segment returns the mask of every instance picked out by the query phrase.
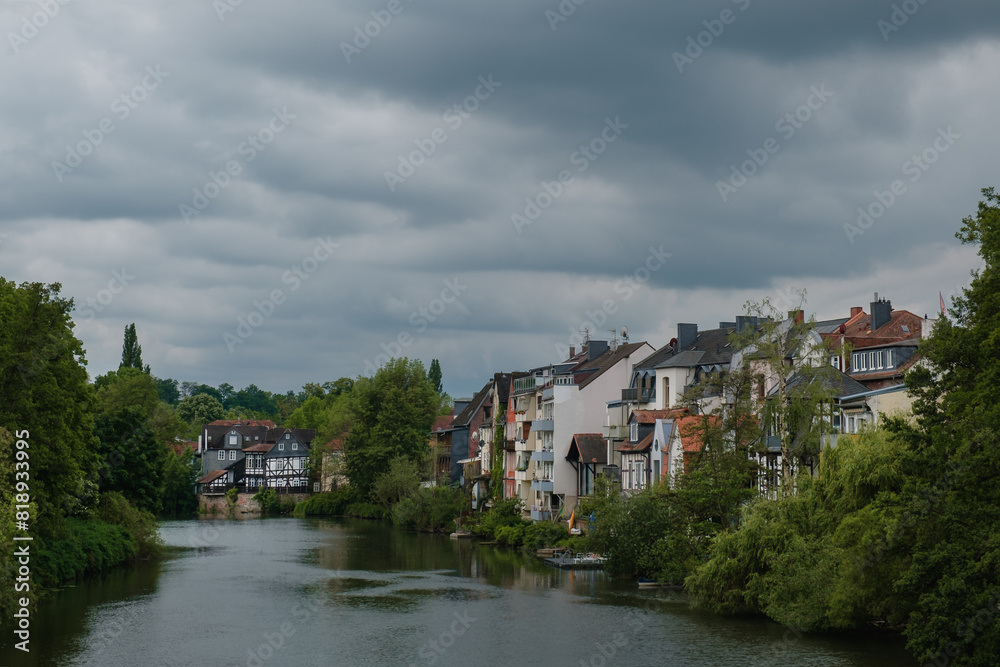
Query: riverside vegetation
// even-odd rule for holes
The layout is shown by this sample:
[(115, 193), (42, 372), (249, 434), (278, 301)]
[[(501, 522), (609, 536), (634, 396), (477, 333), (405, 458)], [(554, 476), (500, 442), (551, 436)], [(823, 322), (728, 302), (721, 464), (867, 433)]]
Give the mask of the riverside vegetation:
[[(911, 418), (887, 418), (880, 428), (840, 438), (835, 449), (822, 449), (822, 382), (780, 383), (778, 396), (758, 418), (750, 403), (756, 379), (748, 370), (707, 378), (703, 387), (733, 397), (726, 410), (700, 420), (702, 448), (672, 489), (662, 484), (626, 499), (604, 479), (577, 512), (594, 520), (588, 537), (569, 537), (562, 525), (525, 522), (517, 501), (494, 498), (490, 510), (463, 518), (463, 526), (499, 544), (531, 549), (560, 544), (605, 553), (612, 576), (647, 576), (686, 589), (695, 604), (726, 614), (761, 614), (800, 631), (844, 631), (873, 627), (902, 632), (920, 664), (995, 665), (1000, 657), (1000, 369), (1000, 194), (986, 188), (976, 214), (965, 219), (957, 238), (976, 246), (984, 264), (920, 348), (924, 361), (910, 370), (905, 381), (916, 400)], [(142, 364), (134, 329), (127, 330), (121, 368), (88, 383), (81, 343), (72, 335), (72, 301), (59, 298), (59, 285), (15, 284), (0, 279), (0, 529), (5, 540), (13, 533), (13, 432), (30, 428), (35, 581), (51, 586), (85, 573), (159, 552), (154, 513), (190, 513), (192, 481), (197, 472), (190, 457), (168, 451), (164, 443), (214, 418), (276, 417), (291, 426), (318, 429), (317, 443), (345, 433), (343, 472), (352, 483), (331, 493), (316, 495), (295, 507), (295, 515), (346, 515), (389, 519), (402, 528), (449, 532), (471, 503), (463, 491), (449, 487), (425, 488), (427, 439), (434, 416), (448, 412), (438, 373), (432, 382), (420, 362), (394, 358), (371, 377), (306, 386), (299, 395), (277, 396), (252, 387), (239, 391), (184, 383), (182, 400), (176, 381), (155, 379)], [(784, 464), (773, 498), (760, 498), (752, 487), (758, 473), (751, 456), (765, 431), (780, 432)], [(798, 336), (779, 336), (756, 342), (758, 361), (779, 368)], [(13, 562), (0, 567), (0, 613), (13, 610)], [(791, 461), (818, 463), (816, 475), (794, 474)]]

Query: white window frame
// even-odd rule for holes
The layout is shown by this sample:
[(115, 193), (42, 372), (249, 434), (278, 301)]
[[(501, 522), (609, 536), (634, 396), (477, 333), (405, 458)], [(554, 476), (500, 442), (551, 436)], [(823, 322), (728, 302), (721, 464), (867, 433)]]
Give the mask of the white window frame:
[(218, 460), (225, 460), (225, 450), (220, 449), (218, 452)]
[(298, 443), (293, 441), (291, 449), (293, 450), (297, 450), (298, 448)]
[(630, 425), (630, 442), (638, 442), (638, 423), (633, 421)]
[(235, 461), (237, 458), (237, 451), (235, 450), (230, 450), (230, 454), (229, 459), (231, 461)]
[(238, 444), (238, 436), (234, 434), (229, 435), (229, 445), (233, 446)]
[(283, 451), (284, 449), (284, 443), (282, 442), (283, 443), (279, 443), (278, 447), (279, 451)]

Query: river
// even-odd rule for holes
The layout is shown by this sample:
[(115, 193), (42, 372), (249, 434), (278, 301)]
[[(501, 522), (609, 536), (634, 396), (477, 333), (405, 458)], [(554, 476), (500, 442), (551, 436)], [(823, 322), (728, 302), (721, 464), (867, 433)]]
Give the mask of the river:
[(162, 522), (161, 533), (167, 545), (178, 548), (171, 558), (111, 572), (56, 593), (34, 618), (30, 655), (14, 650), (5, 637), (0, 665), (134, 667), (215, 667), (439, 665), (670, 666), (756, 665), (865, 666), (914, 665), (897, 638), (804, 635), (762, 619), (734, 619), (691, 610), (680, 595), (664, 591), (637, 591), (633, 582), (613, 582), (602, 572), (556, 570), (519, 553), (439, 536), (404, 533), (384, 524), (359, 520), (271, 518), (236, 521), (196, 520)]

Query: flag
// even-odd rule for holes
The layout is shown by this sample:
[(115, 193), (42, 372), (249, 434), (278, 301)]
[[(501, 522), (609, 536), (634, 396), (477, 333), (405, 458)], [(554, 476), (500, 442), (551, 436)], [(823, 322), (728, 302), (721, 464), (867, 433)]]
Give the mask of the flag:
[(940, 306), (941, 314), (944, 315), (946, 314), (945, 310), (945, 303), (943, 299), (943, 297), (940, 291), (939, 290), (939, 294)]

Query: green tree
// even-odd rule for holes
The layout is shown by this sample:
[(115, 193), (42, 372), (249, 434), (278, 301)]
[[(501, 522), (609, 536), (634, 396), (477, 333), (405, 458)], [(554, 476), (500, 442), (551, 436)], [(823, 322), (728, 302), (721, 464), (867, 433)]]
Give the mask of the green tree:
[(148, 365), (143, 365), (141, 353), (142, 351), (141, 345), (138, 344), (135, 323), (132, 323), (125, 328), (121, 363), (119, 368), (134, 368), (149, 373), (150, 369)]
[(911, 369), (906, 378), (907, 387), (918, 397), (914, 407), (917, 424), (896, 422), (895, 426), (911, 450), (911, 483), (905, 495), (905, 512), (919, 520), (905, 523), (904, 535), (912, 537), (912, 560), (895, 587), (914, 602), (906, 631), (910, 647), (920, 661), (944, 661), (954, 665), (983, 665), (1000, 663), (1000, 486), (996, 481), (1000, 473), (1000, 334), (1000, 194), (987, 187), (975, 215), (965, 218), (957, 236), (963, 243), (977, 246), (985, 267), (973, 272), (970, 284), (955, 301), (947, 317), (939, 318), (930, 337), (920, 345), (925, 365)]
[(432, 359), (428, 373), (428, 378), (434, 390), (439, 394), (443, 394), (442, 373), (439, 361), (438, 359)]
[(117, 412), (129, 407), (139, 408), (147, 418), (152, 415), (160, 401), (155, 380), (152, 376), (138, 368), (122, 366), (116, 371), (111, 371), (95, 379), (96, 399), (96, 416)]
[[(70, 314), (73, 308), (73, 300), (60, 298), (60, 284), (23, 283), (19, 285), (0, 278), (0, 378), (0, 426), (14, 436), (23, 431), (29, 431), (31, 495), (38, 508), (32, 517), (32, 532), (37, 536), (54, 535), (60, 531), (65, 516), (89, 508), (96, 500), (97, 445), (92, 430), (92, 394), (89, 387), (82, 344), (74, 335)], [(8, 479), (14, 479), (13, 458), (4, 457), (0, 473)]]
[(148, 427), (146, 414), (139, 407), (127, 407), (119, 411), (102, 415), (95, 420), (94, 432), (99, 437), (102, 462), (100, 473), (100, 491), (117, 491), (138, 508), (156, 514), (160, 508), (160, 486), (166, 461), (167, 451), (165, 444), (157, 440), (155, 433)]
[(157, 386), (157, 392), (160, 399), (170, 405), (175, 406), (180, 399), (180, 393), (178, 381), (174, 379), (166, 379), (154, 378)]
[(169, 452), (165, 459), (159, 494), (161, 501), (161, 513), (172, 516), (180, 516), (190, 514), (197, 510), (198, 502), (195, 492), (196, 481), (201, 476), (201, 468), (192, 449), (183, 448), (179, 453)]
[(225, 408), (230, 408), (236, 392), (234, 387), (230, 383), (224, 382), (218, 386), (218, 397), (217, 397)]
[(196, 394), (182, 399), (178, 405), (177, 411), (180, 418), (193, 427), (199, 427), (204, 424), (223, 418), (224, 410), (220, 402), (208, 394)]
[(425, 369), (419, 360), (391, 359), (370, 378), (359, 378), (350, 394), (350, 404), (354, 419), (345, 444), (345, 466), (351, 482), (365, 495), (369, 494), (377, 476), (387, 469), (394, 458), (402, 457), (421, 464), (428, 449), (428, 437), (437, 407), (437, 396), (427, 379)]

